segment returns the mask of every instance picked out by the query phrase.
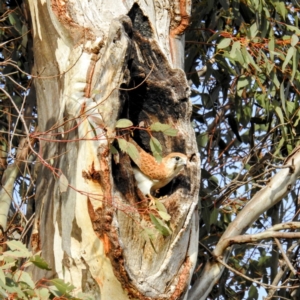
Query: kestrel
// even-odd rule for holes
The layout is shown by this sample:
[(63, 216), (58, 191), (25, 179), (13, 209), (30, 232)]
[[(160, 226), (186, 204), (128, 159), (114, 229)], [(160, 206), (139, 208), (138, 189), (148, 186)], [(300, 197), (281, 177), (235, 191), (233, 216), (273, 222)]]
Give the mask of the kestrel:
[(164, 157), (160, 163), (151, 155), (146, 152), (135, 143), (139, 153), (139, 159), (135, 161), (136, 166), (133, 167), (133, 170), (138, 189), (139, 189), (144, 196), (148, 196), (152, 200), (151, 192), (158, 190), (166, 185), (180, 173), (187, 164), (187, 156), (184, 154), (175, 152), (171, 153)]

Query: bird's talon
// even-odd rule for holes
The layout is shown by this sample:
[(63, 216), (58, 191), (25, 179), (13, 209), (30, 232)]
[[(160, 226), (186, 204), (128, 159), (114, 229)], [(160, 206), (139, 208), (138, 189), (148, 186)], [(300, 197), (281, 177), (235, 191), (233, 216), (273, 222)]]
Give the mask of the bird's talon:
[(149, 203), (149, 207), (155, 207), (156, 205), (155, 201), (157, 200), (152, 197), (149, 197), (150, 201)]

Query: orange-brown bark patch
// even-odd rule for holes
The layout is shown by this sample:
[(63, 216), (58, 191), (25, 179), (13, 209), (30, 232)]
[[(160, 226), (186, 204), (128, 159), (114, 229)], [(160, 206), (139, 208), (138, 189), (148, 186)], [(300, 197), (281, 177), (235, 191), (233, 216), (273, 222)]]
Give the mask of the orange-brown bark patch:
[(99, 285), (99, 286), (103, 287), (103, 282), (100, 278), (96, 277), (95, 279), (96, 281)]
[(68, 0), (63, 1), (57, 0), (52, 0), (51, 3), (52, 10), (54, 14), (55, 14), (62, 24), (70, 26), (77, 26), (78, 28), (78, 25), (74, 23), (72, 19), (70, 17), (67, 12), (67, 8)]
[(107, 149), (99, 149), (101, 152), (98, 153), (98, 157), (100, 165), (100, 171), (101, 177), (100, 179), (101, 185), (104, 191), (104, 197), (106, 204), (107, 202), (108, 207), (112, 207), (112, 192), (111, 185), (110, 170), (108, 162), (108, 158), (110, 154), (108, 147)]
[(104, 251), (107, 256), (109, 252), (110, 254), (111, 248), (110, 242), (109, 238), (106, 233), (104, 233), (102, 239), (101, 239), (103, 243), (104, 247)]
[(182, 294), (188, 287), (189, 273), (189, 271), (191, 267), (191, 262), (189, 258), (190, 257), (187, 257), (185, 262), (184, 263), (184, 267), (180, 275), (179, 274), (179, 278), (175, 291), (170, 298), (170, 300), (174, 300), (179, 299), (179, 298)]
[(186, 4), (188, 0), (180, 0), (180, 11), (181, 21), (179, 25), (175, 28), (170, 31), (170, 35), (171, 37), (175, 37), (177, 35), (182, 35), (188, 26), (189, 24), (190, 17), (187, 13), (186, 8)]
[(86, 80), (87, 83), (85, 89), (84, 88), (85, 96), (86, 98), (90, 98), (91, 94), (91, 85), (94, 73), (96, 63), (98, 56), (95, 54), (94, 53), (91, 57), (90, 65), (89, 65), (87, 73)]
[(84, 179), (91, 180), (98, 182), (100, 182), (100, 171), (96, 170), (94, 166), (94, 162), (92, 162), (92, 164), (89, 170), (87, 171), (89, 172), (83, 171), (82, 172), (82, 176)]
[(37, 233), (33, 233), (31, 236), (31, 246), (34, 253), (35, 253), (41, 250), (40, 240), (39, 238), (39, 234)]
[(51, 3), (52, 10), (60, 22), (60, 23), (64, 25), (70, 35), (73, 39), (76, 45), (77, 44), (82, 43), (87, 40), (93, 40), (95, 39), (94, 35), (90, 29), (85, 28), (74, 22), (74, 20), (69, 16), (68, 11), (69, 1), (67, 0), (62, 1), (58, 0), (52, 0)]

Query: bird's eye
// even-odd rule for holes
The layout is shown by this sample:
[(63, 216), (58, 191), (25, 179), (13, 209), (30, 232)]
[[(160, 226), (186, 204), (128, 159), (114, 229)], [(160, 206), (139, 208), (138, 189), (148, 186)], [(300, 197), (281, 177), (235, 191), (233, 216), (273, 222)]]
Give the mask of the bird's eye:
[(181, 158), (177, 156), (175, 157), (176, 161), (179, 161), (180, 159)]

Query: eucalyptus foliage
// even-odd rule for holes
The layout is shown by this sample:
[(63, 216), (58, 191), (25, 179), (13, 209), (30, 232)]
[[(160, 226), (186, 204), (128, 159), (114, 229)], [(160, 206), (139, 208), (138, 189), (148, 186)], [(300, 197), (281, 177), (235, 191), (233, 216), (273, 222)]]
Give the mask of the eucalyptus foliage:
[[(195, 0), (190, 28), (186, 36), (186, 73), (192, 85), (192, 97), (194, 105), (193, 116), (199, 149), (202, 159), (202, 185), (200, 199), (202, 211), (199, 264), (204, 263), (210, 256), (209, 249), (212, 250), (229, 223), (259, 189), (265, 185), (281, 166), (285, 158), (299, 145), (300, 119), (299, 97), (300, 93), (299, 50), (299, 3), (295, 1), (260, 0), (200, 1)], [(269, 241), (254, 245), (241, 245), (235, 248), (229, 261), (231, 266), (242, 273), (265, 283), (271, 284), (279, 269), (279, 257), (278, 248)], [(299, 183), (279, 205), (265, 212), (248, 231), (250, 233), (262, 231), (274, 224), (298, 219), (298, 209)], [(223, 275), (219, 284), (211, 294), (211, 299), (259, 299), (257, 286), (227, 270)], [(291, 285), (299, 285), (298, 279), (288, 269), (280, 280)], [(297, 270), (299, 266), (299, 246), (295, 245), (290, 258)], [(297, 296), (288, 289), (280, 289), (277, 294), (290, 299)], [(297, 241), (282, 241), (285, 250)]]

